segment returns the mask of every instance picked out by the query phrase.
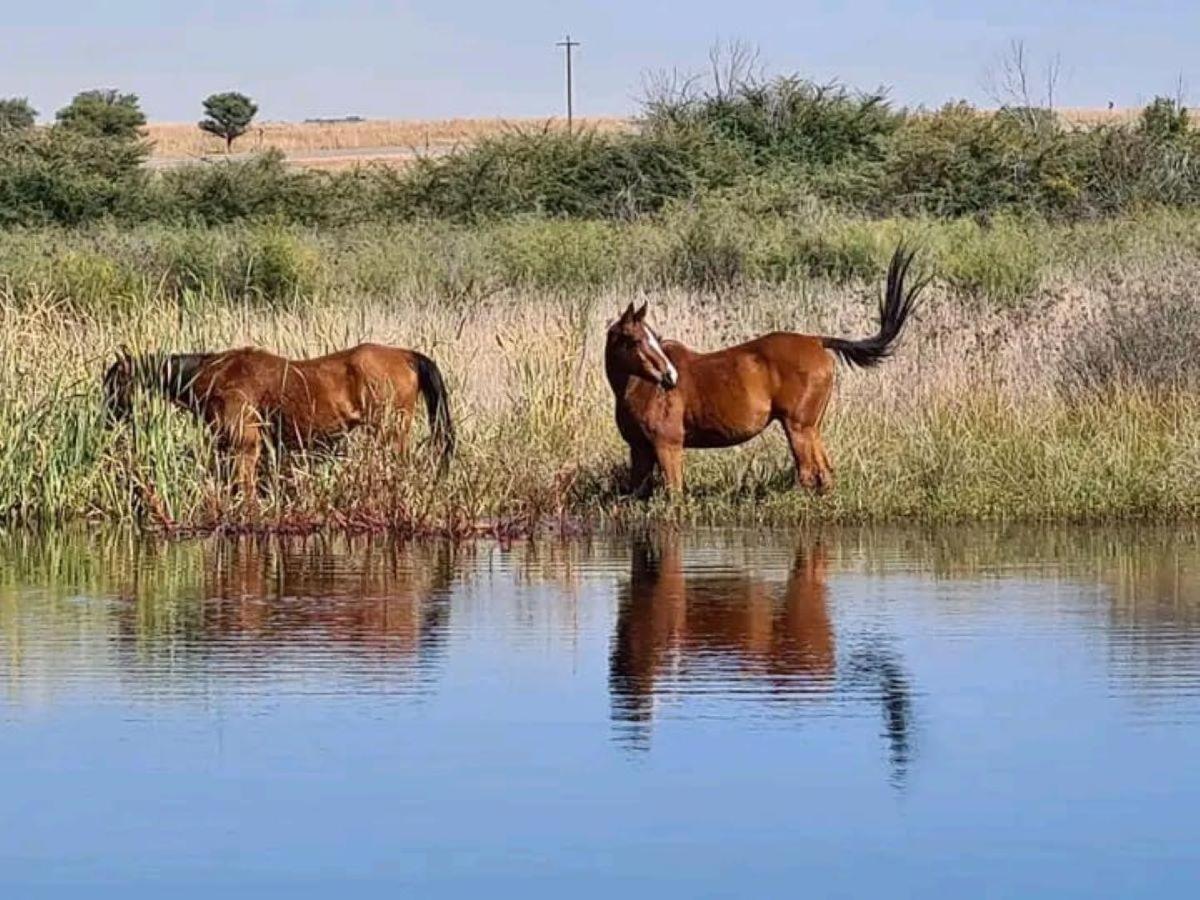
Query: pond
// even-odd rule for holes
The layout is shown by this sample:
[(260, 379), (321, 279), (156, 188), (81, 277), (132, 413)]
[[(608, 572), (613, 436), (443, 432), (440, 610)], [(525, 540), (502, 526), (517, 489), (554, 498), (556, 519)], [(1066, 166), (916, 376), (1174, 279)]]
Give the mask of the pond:
[(739, 896), (909, 894), (1193, 896), (1200, 874), (1200, 535), (1188, 529), (691, 531), (468, 546), (329, 537), (152, 542), (117, 533), (0, 538), (0, 885), (5, 896), (175, 896), (464, 896), (497, 889), (525, 896)]

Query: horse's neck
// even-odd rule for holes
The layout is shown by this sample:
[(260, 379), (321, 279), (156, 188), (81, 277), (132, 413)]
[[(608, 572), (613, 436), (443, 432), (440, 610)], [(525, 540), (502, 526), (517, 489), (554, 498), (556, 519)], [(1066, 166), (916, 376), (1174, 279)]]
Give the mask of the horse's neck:
[(606, 354), (605, 359), (605, 368), (606, 376), (615, 395), (619, 397), (624, 395), (627, 386), (632, 376), (618, 368), (616, 364)]

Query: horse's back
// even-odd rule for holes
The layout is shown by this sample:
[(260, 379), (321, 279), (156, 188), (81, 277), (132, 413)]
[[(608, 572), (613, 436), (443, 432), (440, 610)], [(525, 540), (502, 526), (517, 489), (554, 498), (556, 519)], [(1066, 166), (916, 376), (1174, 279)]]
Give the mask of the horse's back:
[(230, 392), (250, 398), (270, 388), (280, 379), (288, 364), (286, 359), (261, 349), (247, 346), (213, 354), (202, 366), (197, 374), (196, 385), (198, 392), (210, 397), (218, 397)]
[(691, 367), (698, 372), (711, 373), (727, 383), (731, 375), (748, 390), (764, 390), (771, 392), (782, 382), (814, 376), (822, 380), (832, 375), (834, 368), (834, 358), (824, 347), (821, 338), (792, 332), (774, 332), (740, 344), (709, 353), (690, 353)]
[(821, 337), (800, 333), (779, 331), (767, 334), (732, 349), (759, 355), (772, 366), (792, 370), (799, 368), (816, 372), (833, 371), (834, 358), (825, 347)]
[(364, 343), (321, 356), (292, 361), (251, 347), (225, 353), (219, 366), (214, 368), (224, 393), (235, 392), (260, 411), (281, 416), (286, 430), (302, 434), (333, 432), (372, 418), (380, 402), (399, 402), (403, 408), (412, 404), (418, 387), (414, 355), (411, 351), (380, 344)]
[(374, 343), (362, 343), (345, 351), (346, 361), (365, 383), (384, 382), (394, 385), (410, 385), (415, 390), (417, 383), (416, 355), (413, 351), (397, 347)]

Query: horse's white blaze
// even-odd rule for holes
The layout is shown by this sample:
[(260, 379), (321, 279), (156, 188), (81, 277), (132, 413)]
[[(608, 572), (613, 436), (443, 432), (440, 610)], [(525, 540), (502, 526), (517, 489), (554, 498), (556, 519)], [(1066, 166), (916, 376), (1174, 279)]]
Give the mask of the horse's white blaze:
[(654, 333), (648, 329), (646, 331), (649, 345), (661, 358), (665, 371), (669, 376), (672, 382), (678, 382), (678, 373), (674, 365), (666, 354)]

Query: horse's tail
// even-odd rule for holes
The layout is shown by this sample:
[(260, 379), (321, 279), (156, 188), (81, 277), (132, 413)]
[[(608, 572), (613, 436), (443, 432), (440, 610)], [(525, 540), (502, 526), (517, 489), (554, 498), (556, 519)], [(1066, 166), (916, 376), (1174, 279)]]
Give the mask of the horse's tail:
[(859, 340), (851, 340), (829, 337), (822, 338), (823, 346), (832, 351), (849, 364), (859, 367), (873, 367), (889, 357), (894, 349), (894, 345), (917, 302), (919, 294), (928, 281), (922, 280), (905, 290), (905, 279), (915, 254), (902, 244), (896, 248), (889, 266), (885, 295), (879, 306), (880, 329), (874, 336)]
[(440, 454), (440, 467), (444, 472), (455, 452), (456, 438), (449, 407), (447, 390), (439, 368), (435, 362), (421, 353), (414, 353), (419, 390), (424, 398), (427, 407), (429, 424), (433, 440)]

